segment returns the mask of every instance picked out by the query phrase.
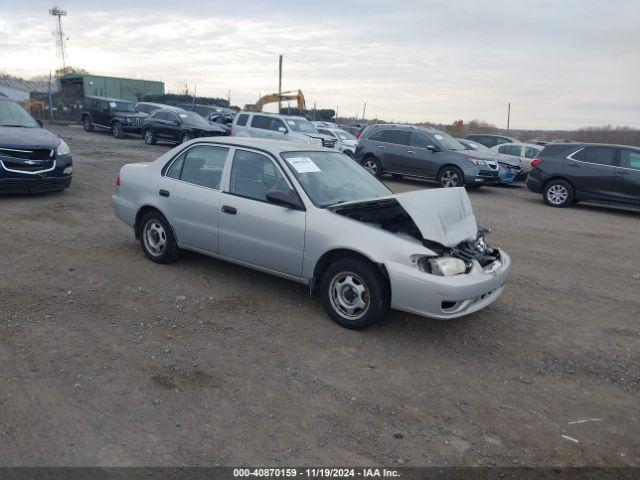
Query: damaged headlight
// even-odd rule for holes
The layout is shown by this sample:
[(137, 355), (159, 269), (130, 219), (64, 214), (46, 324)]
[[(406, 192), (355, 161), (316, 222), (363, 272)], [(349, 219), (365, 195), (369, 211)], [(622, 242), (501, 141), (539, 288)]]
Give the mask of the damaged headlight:
[(445, 276), (452, 276), (467, 272), (467, 265), (463, 260), (452, 257), (442, 256), (444, 257), (422, 257), (416, 260), (417, 265), (420, 270), (434, 275)]
[(482, 165), (486, 165), (486, 163), (484, 160), (472, 157), (467, 157), (468, 160), (475, 165), (479, 166)]

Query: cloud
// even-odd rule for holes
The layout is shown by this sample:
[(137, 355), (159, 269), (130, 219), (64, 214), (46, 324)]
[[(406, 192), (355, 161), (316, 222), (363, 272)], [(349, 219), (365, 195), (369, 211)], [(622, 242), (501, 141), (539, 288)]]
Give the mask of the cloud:
[[(310, 102), (327, 109), (338, 106), (343, 114), (360, 113), (366, 100), (368, 113), (390, 120), (450, 122), (458, 118), (482, 118), (502, 126), (506, 123), (506, 103), (512, 102), (512, 126), (519, 128), (572, 128), (587, 124), (619, 123), (640, 126), (640, 120), (632, 106), (640, 104), (640, 66), (637, 60), (640, 12), (631, 1), (566, 0), (562, 2), (532, 0), (524, 2), (428, 1), (350, 1), (300, 2), (247, 0), (241, 3), (188, 1), (178, 4), (164, 0), (146, 4), (117, 0), (102, 3), (67, 1), (64, 25), (69, 37), (69, 62), (96, 73), (164, 80), (168, 91), (195, 84), (199, 94), (225, 97), (229, 89), (235, 104), (255, 103), (259, 95), (277, 90), (277, 54), (284, 54), (284, 89), (302, 89)], [(56, 68), (52, 18), (47, 15), (48, 2), (11, 2), (0, 8), (0, 69), (31, 76)]]

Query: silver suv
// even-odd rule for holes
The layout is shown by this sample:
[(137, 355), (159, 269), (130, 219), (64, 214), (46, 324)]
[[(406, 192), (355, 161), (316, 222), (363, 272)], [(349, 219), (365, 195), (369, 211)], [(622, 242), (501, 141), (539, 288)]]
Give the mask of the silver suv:
[(268, 138), (321, 146), (334, 149), (336, 145), (336, 139), (330, 136), (320, 133), (313, 124), (303, 117), (295, 116), (289, 116), (259, 112), (239, 112), (234, 119), (232, 126), (231, 135), (241, 137), (249, 137)]

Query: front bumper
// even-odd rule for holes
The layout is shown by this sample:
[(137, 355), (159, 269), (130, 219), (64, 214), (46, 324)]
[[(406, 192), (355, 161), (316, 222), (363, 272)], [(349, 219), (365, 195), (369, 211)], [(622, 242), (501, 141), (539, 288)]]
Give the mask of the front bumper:
[(127, 133), (132, 133), (141, 134), (142, 130), (142, 126), (140, 125), (135, 126), (122, 123), (121, 123), (123, 131)]
[(415, 267), (394, 262), (385, 262), (390, 281), (392, 294), (391, 304), (392, 308), (424, 316), (440, 319), (452, 319), (473, 313), (486, 307), (499, 297), (510, 274), (511, 266), (510, 256), (501, 251), (502, 266), (492, 273), (486, 273), (476, 261), (471, 272), (450, 277), (443, 277), (422, 272)]
[(487, 185), (494, 184), (500, 181), (500, 176), (498, 170), (489, 170), (479, 169), (471, 174), (465, 173), (465, 185)]
[(18, 194), (41, 193), (64, 190), (70, 186), (72, 179), (72, 175), (57, 176), (47, 176), (39, 177), (35, 176), (25, 177), (0, 178), (0, 194)]

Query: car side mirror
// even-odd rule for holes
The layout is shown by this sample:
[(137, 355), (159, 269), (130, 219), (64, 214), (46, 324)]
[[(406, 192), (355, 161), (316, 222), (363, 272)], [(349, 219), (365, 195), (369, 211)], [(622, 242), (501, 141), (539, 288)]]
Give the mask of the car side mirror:
[(433, 152), (438, 152), (441, 150), (435, 145), (427, 145), (427, 149)]
[(278, 132), (285, 133), (287, 133), (287, 129), (284, 127), (278, 127)]
[(271, 203), (282, 206), (294, 209), (303, 209), (302, 203), (293, 190), (284, 191), (277, 189), (273, 188), (267, 192), (266, 199)]

